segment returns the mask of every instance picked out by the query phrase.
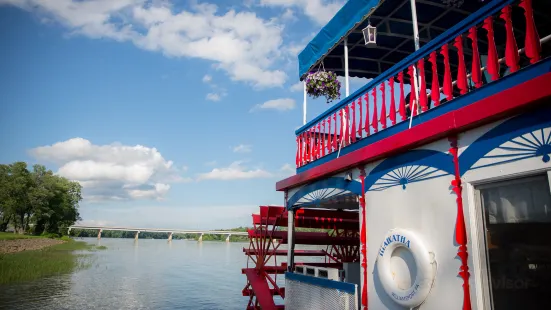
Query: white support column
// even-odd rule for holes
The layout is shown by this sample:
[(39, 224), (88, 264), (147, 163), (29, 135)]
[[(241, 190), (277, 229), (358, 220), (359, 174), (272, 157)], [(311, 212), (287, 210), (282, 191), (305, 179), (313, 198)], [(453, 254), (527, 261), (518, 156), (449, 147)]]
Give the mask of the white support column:
[(306, 80), (304, 80), (303, 85), (304, 85), (303, 96), (303, 125), (307, 124), (306, 123), (307, 104), (307, 95), (306, 84)]
[(414, 42), (416, 52), (420, 47), (418, 25), (417, 20), (416, 5), (415, 0), (410, 0), (411, 7), (412, 13), (412, 21), (414, 37)]
[(229, 242), (230, 242), (230, 240), (231, 234), (228, 234), (226, 240), (224, 241)]
[(287, 258), (287, 262), (288, 266), (287, 271), (289, 272), (293, 272), (294, 254), (294, 214), (293, 210), (288, 210), (288, 227), (287, 225), (288, 233), (288, 240), (287, 245), (288, 249)]
[(136, 231), (134, 240), (137, 241), (138, 241), (139, 237), (139, 235), (140, 231)]
[[(416, 5), (415, 0), (410, 0), (412, 15), (412, 23), (414, 36), (414, 40), (415, 50), (419, 50), (420, 46), (418, 26), (417, 19)], [(413, 103), (413, 106), (409, 106), (411, 111), (410, 116), (409, 129), (412, 125), (413, 114), (414, 108), (417, 109), (418, 105), (417, 103), (419, 99), (419, 89), (418, 82), (419, 84), (417, 73), (417, 69), (415, 65), (413, 67), (414, 81), (413, 85), (414, 89), (413, 90), (416, 94), (416, 99)]]
[(102, 229), (99, 229), (97, 239), (100, 240), (101, 239)]
[(198, 242), (202, 242), (203, 240), (203, 233), (201, 233), (200, 238), (199, 236)]
[(349, 64), (348, 53), (347, 38), (345, 38), (344, 41), (344, 48), (345, 76), (345, 92), (347, 98), (350, 95), (349, 90)]
[(171, 242), (173, 237), (173, 232), (169, 232), (168, 237), (168, 242)]

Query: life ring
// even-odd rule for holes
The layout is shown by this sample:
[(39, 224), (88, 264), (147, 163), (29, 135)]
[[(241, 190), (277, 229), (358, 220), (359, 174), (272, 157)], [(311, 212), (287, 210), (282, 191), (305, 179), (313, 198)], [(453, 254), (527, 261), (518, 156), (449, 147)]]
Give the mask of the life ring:
[[(386, 235), (377, 255), (377, 271), (381, 282), (385, 291), (396, 303), (409, 308), (417, 307), (423, 303), (429, 294), (433, 284), (435, 276), (435, 269), (436, 265), (433, 256), (429, 253), (420, 239), (413, 233), (403, 229), (392, 229)], [(399, 246), (407, 249), (412, 255), (415, 261), (415, 265), (417, 270), (416, 277), (411, 286), (407, 289), (403, 289), (399, 287), (394, 280), (391, 268), (391, 260), (392, 254)]]

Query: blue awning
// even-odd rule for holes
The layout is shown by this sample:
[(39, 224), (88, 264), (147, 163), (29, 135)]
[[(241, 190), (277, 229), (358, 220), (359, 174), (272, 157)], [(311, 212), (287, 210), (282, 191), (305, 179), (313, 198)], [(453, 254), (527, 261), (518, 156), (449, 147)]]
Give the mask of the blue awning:
[(351, 29), (355, 28), (357, 23), (362, 22), (365, 18), (382, 0), (349, 0), (326, 25), (321, 30), (299, 55), (299, 75), (301, 76), (305, 73), (309, 72), (310, 68), (316, 64), (320, 58), (333, 49)]
[[(347, 36), (349, 53), (349, 77), (374, 78), (415, 51), (414, 47), (410, 0), (349, 0), (312, 40), (298, 56), (299, 64), (299, 77), (301, 81), (309, 71), (315, 71), (319, 68), (322, 60), (325, 70), (334, 72), (340, 76), (344, 76), (344, 50), (343, 39)], [(420, 45), (422, 46), (458, 23), (491, 1), (465, 0), (461, 6), (457, 7), (445, 5), (442, 0), (416, 0)], [(365, 47), (361, 30), (367, 26), (369, 20), (372, 26), (377, 27), (377, 47)]]

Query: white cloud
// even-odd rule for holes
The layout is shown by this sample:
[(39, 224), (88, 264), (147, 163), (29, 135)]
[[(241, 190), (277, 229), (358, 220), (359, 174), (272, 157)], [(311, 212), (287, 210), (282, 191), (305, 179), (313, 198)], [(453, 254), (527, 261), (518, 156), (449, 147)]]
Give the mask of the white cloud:
[(173, 162), (165, 160), (157, 149), (140, 145), (130, 146), (115, 143), (107, 145), (95, 145), (83, 138), (74, 138), (51, 145), (38, 147), (30, 150), (31, 155), (40, 160), (57, 164), (59, 168), (57, 173), (69, 179), (79, 181), (83, 187), (83, 196), (88, 200), (116, 200), (139, 199), (162, 199), (170, 189), (170, 183), (191, 181), (181, 176), (182, 169), (174, 167)]
[(339, 0), (336, 1), (332, 0), (330, 2), (321, 0), (261, 0), (260, 3), (267, 6), (279, 6), (287, 8), (292, 7), (296, 7), (300, 9), (302, 13), (318, 24), (323, 25), (327, 23), (336, 13), (343, 5), (345, 1)]
[(197, 180), (227, 180), (246, 179), (267, 178), (272, 177), (272, 174), (266, 171), (259, 168), (253, 169), (248, 169), (242, 165), (242, 162), (236, 161), (231, 164), (227, 167), (221, 168), (215, 168), (211, 171), (207, 173), (203, 173), (198, 175)]
[(291, 110), (295, 108), (296, 104), (295, 100), (290, 98), (282, 98), (280, 99), (276, 99), (267, 101), (261, 104), (258, 104), (254, 106), (251, 110), (251, 112), (260, 109), (270, 109), (282, 111), (289, 110)]
[(220, 101), (221, 99), (221, 95), (217, 93), (209, 93), (206, 95), (206, 99), (212, 101)]
[(280, 169), (281, 172), (287, 174), (295, 174), (296, 172), (295, 167), (293, 165), (286, 163), (288, 164), (284, 164)]
[(296, 21), (297, 19), (295, 15), (293, 10), (289, 8), (287, 8), (284, 12), (281, 17), (284, 21)]
[(213, 80), (212, 76), (207, 74), (207, 75), (203, 76), (202, 81), (207, 84), (208, 84), (212, 91), (206, 95), (206, 100), (212, 101), (216, 102), (221, 100), (223, 97), (227, 96), (227, 92), (225, 88), (221, 87), (213, 82)]
[(304, 83), (300, 81), (296, 83), (291, 86), (290, 89), (292, 92), (296, 92), (303, 91), (304, 89)]
[(289, 164), (285, 164), (279, 168), (280, 171), (291, 172), (295, 173), (295, 167), (294, 169), (293, 165)]
[(241, 144), (234, 147), (233, 148), (233, 152), (238, 153), (248, 153), (252, 151), (252, 145), (249, 145)]
[(283, 85), (287, 77), (284, 72), (275, 68), (281, 55), (283, 27), (277, 24), (275, 20), (264, 20), (252, 12), (237, 12), (233, 9), (225, 12), (218, 12), (218, 6), (211, 4), (198, 4), (193, 1), (189, 10), (176, 10), (168, 1), (120, 0), (101, 0), (93, 1), (59, 0), (52, 1), (36, 0), (0, 0), (0, 4), (13, 5), (36, 14), (42, 19), (52, 19), (66, 27), (72, 35), (81, 35), (92, 38), (107, 38), (122, 42), (131, 42), (138, 47), (147, 50), (160, 52), (169, 57), (183, 57), (204, 59), (214, 62), (216, 68), (224, 70), (232, 80), (249, 83), (256, 87), (271, 87)]

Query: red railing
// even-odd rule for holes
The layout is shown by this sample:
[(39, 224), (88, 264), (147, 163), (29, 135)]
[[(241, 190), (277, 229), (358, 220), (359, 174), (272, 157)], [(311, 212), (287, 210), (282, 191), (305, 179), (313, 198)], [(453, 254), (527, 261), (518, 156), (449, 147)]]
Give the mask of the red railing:
[[(407, 64), (397, 64), (398, 70), (394, 68), (388, 70), (384, 79), (374, 79), (363, 92), (343, 100), (338, 107), (299, 131), (296, 138), (297, 147), (296, 158), (297, 168), (336, 152), (369, 136), (408, 119), (454, 99), (494, 81), (503, 76), (500, 71), (503, 62), (511, 74), (523, 67), (538, 62), (542, 54), (541, 43), (549, 40), (551, 35), (540, 40), (534, 19), (532, 0), (523, 0), (501, 6), (498, 13), (482, 17), (473, 25), (461, 30), (455, 37), (449, 36), (444, 44), (424, 52), (421, 56)], [(524, 11), (524, 23), (519, 23), (524, 29), (518, 31), (523, 37), (524, 48), (519, 50), (514, 32), (512, 13), (513, 9)], [(409, 92), (409, 102), (406, 102), (405, 87), (414, 88), (408, 82), (413, 81), (417, 72), (418, 95), (414, 90)], [(487, 60), (485, 66), (481, 67), (480, 50), (487, 51)], [(482, 74), (485, 70), (490, 78), (485, 82)], [(503, 36), (496, 36), (494, 31), (498, 29)], [(508, 4), (513, 1), (503, 1)], [(412, 113), (409, 107), (414, 107)], [(520, 54), (525, 56), (522, 60)]]

